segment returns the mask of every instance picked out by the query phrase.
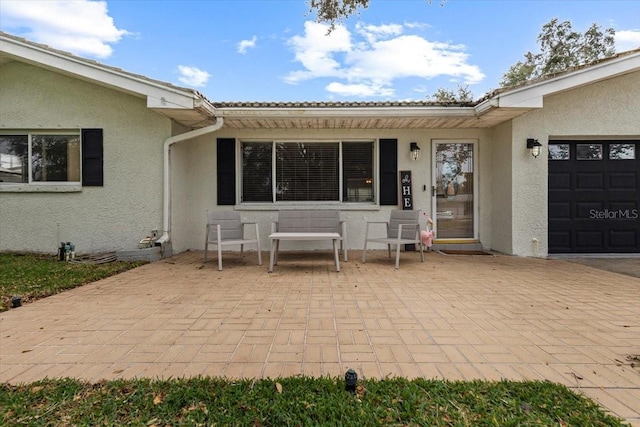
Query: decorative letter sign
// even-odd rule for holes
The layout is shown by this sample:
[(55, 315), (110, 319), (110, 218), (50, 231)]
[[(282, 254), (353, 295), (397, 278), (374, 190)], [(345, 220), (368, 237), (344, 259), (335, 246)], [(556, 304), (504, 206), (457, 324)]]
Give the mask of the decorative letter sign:
[(400, 171), (401, 184), (402, 204), (402, 210), (412, 210), (413, 206), (411, 186), (411, 171)]
[[(413, 208), (412, 192), (411, 177), (411, 171), (400, 171), (400, 180), (402, 199), (402, 210), (412, 210)], [(405, 251), (415, 251), (415, 245), (411, 244), (405, 244)]]

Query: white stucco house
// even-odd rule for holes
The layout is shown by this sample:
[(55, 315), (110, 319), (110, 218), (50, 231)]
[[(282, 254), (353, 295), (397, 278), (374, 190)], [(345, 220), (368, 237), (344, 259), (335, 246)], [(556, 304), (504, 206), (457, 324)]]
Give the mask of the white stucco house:
[[(501, 90), (474, 104), (440, 105), (426, 102), (342, 102), (250, 103), (209, 101), (199, 92), (140, 76), (0, 32), (0, 251), (56, 252), (60, 241), (71, 241), (81, 253), (137, 248), (139, 241), (155, 229), (161, 236), (159, 243), (175, 252), (203, 249), (207, 209), (239, 210), (244, 220), (258, 222), (265, 247), (271, 223), (282, 209), (339, 209), (348, 229), (348, 248), (362, 249), (365, 221), (388, 219), (390, 210), (401, 208), (400, 172), (411, 172), (412, 206), (434, 219), (438, 244), (469, 244), (512, 255), (544, 257), (556, 253), (640, 253), (640, 50), (631, 51), (519, 87)], [(539, 146), (540, 154), (534, 157), (529, 146)]]

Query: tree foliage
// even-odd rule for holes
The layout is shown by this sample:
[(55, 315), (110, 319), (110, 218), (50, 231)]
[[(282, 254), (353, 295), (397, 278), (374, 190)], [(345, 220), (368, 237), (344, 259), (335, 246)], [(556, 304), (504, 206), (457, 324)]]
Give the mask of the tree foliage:
[(500, 84), (503, 87), (516, 85), (526, 81), (554, 73), (563, 71), (569, 68), (589, 63), (615, 54), (614, 41), (615, 30), (611, 28), (604, 29), (594, 23), (583, 33), (574, 31), (569, 21), (560, 22), (556, 17), (544, 25), (537, 39), (540, 49), (538, 53), (526, 52), (524, 61), (519, 61), (513, 65), (509, 69), (502, 77)]
[[(368, 7), (370, 2), (369, 0), (309, 0), (310, 9), (310, 13), (316, 13), (316, 21), (330, 24), (330, 31), (334, 29), (336, 24)], [(448, 0), (440, 0), (441, 7)], [(427, 3), (431, 4), (433, 0), (426, 0)]]
[(315, 12), (317, 17), (317, 22), (324, 22), (330, 24), (331, 29), (335, 28), (335, 24), (369, 6), (369, 0), (310, 0), (310, 12)]
[(473, 96), (471, 91), (468, 85), (458, 85), (455, 91), (451, 89), (442, 88), (438, 88), (436, 92), (428, 98), (432, 101), (440, 103), (448, 104), (455, 103), (457, 104), (462, 103), (468, 103), (473, 101)]

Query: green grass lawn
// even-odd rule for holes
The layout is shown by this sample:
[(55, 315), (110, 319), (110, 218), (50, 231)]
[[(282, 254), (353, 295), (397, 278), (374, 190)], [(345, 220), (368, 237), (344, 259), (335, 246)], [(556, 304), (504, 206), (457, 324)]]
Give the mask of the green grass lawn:
[[(411, 381), (401, 378), (360, 381), (355, 394), (345, 391), (343, 378), (327, 378), (292, 377), (288, 378), (234, 381), (220, 378), (202, 378), (159, 380), (143, 379), (107, 381), (91, 384), (72, 379), (50, 379), (22, 385), (0, 384), (0, 426), (116, 426), (123, 425), (146, 426), (304, 426), (317, 425), (340, 426), (591, 426), (622, 426), (622, 421), (608, 414), (593, 402), (561, 385), (548, 382), (478, 381), (464, 382), (418, 379)], [(143, 263), (72, 264), (58, 261), (53, 256), (0, 253), (0, 294), (3, 305), (0, 310), (7, 310), (12, 296), (21, 296), (25, 303), (70, 289), (138, 266)]]
[(606, 414), (591, 401), (572, 392), (563, 386), (547, 382), (488, 382), (484, 381), (462, 382), (418, 379), (411, 381), (400, 378), (361, 381), (355, 393), (345, 392), (343, 380), (335, 378), (294, 377), (269, 380), (243, 380), (237, 381), (209, 378), (178, 379), (166, 381), (142, 379), (136, 380), (121, 380), (91, 384), (69, 379), (49, 380), (18, 386), (0, 385), (0, 425), (69, 425), (201, 426), (456, 426), (622, 426), (621, 421)]
[(124, 271), (142, 265), (144, 262), (113, 262), (102, 264), (78, 264), (58, 261), (56, 256), (51, 255), (12, 253), (0, 253), (0, 311), (7, 310), (11, 305), (11, 297), (20, 296), (23, 304), (42, 298), (56, 294), (68, 289), (74, 288)]

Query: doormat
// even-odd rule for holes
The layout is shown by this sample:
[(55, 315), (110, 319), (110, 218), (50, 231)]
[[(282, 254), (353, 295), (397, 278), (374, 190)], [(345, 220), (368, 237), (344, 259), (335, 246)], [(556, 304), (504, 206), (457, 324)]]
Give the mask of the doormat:
[(491, 253), (479, 250), (442, 250), (438, 251), (440, 252), (447, 255), (486, 255), (493, 256), (493, 254)]

